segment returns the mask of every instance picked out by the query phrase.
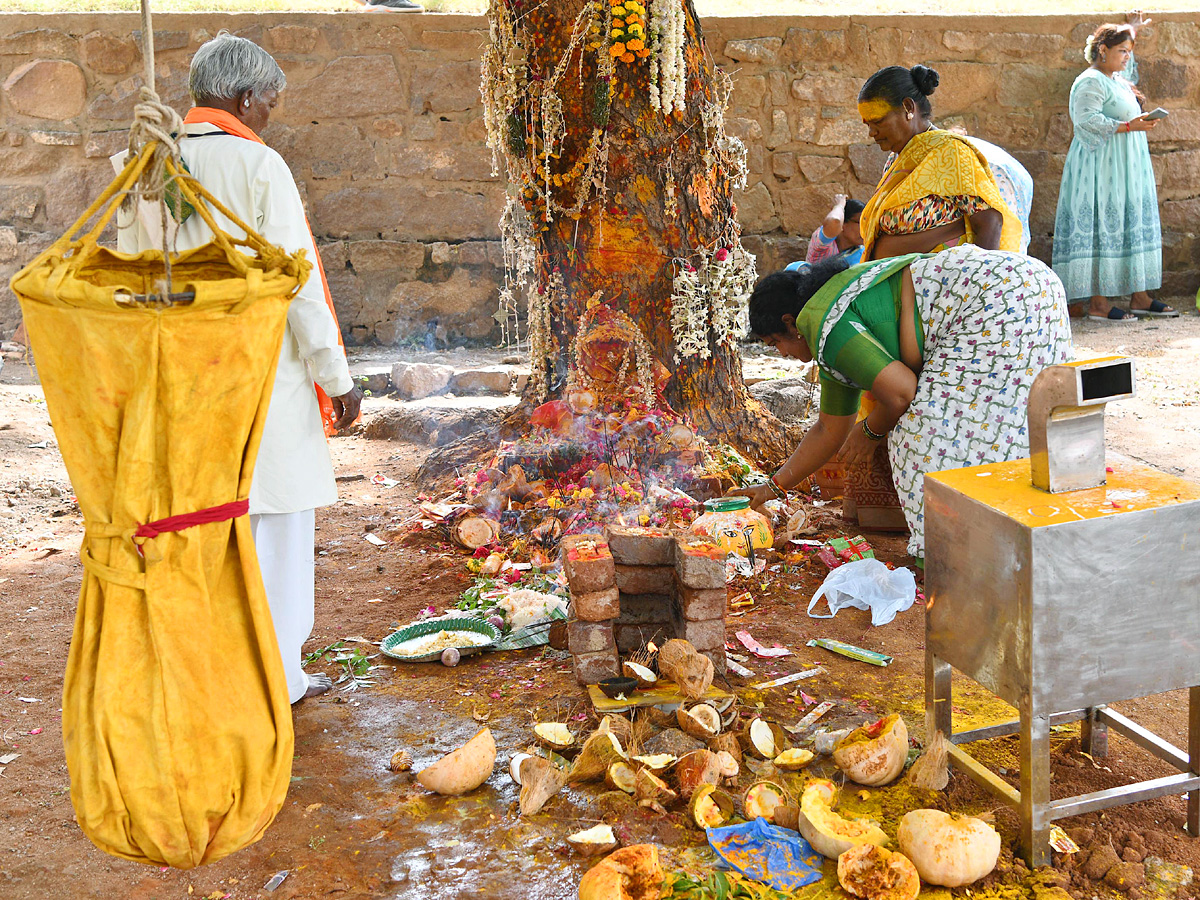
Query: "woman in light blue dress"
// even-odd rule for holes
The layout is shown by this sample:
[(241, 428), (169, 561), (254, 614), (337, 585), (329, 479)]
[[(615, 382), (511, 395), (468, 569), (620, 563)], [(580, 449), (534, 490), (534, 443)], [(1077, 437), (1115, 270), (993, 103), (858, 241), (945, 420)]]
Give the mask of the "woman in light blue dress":
[[(1172, 316), (1178, 313), (1146, 293), (1162, 285), (1162, 243), (1155, 181), (1145, 134), (1158, 123), (1141, 113), (1140, 97), (1133, 85), (1137, 77), (1133, 51), (1137, 28), (1146, 23), (1137, 12), (1126, 25), (1103, 24), (1088, 39), (1083, 55), (1091, 65), (1075, 81), (1070, 94), (1070, 113), (1075, 132), (1064, 166), (1054, 232), (1053, 269), (1063, 282), (1068, 300), (1077, 305), (1089, 300), (1088, 317), (1108, 322), (1131, 322), (1138, 316)], [(1111, 305), (1108, 298), (1131, 294), (1130, 314)]]

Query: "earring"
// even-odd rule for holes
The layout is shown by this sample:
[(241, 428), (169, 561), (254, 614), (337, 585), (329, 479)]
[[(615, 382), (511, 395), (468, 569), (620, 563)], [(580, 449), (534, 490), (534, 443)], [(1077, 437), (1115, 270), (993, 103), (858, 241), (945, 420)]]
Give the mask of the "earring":
[(913, 118), (913, 114), (910, 112), (906, 114), (906, 119), (911, 121)]

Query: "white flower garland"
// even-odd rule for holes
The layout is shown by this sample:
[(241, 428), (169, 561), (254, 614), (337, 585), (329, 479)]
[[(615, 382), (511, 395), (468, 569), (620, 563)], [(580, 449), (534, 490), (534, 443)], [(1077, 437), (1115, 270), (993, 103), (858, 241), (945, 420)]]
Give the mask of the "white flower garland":
[(674, 340), (676, 363), (692, 356), (707, 360), (712, 355), (707, 335), (710, 316), (716, 343), (733, 345), (748, 333), (748, 314), (747, 301), (757, 279), (755, 256), (744, 249), (738, 241), (731, 249), (721, 248), (712, 253), (702, 248), (696, 255), (698, 266), (679, 258), (675, 259), (671, 303), (671, 326)]
[(686, 107), (686, 58), (684, 53), (686, 34), (686, 17), (681, 0), (652, 0), (649, 36), (651, 40), (649, 95), (651, 107), (665, 115), (669, 115), (674, 111), (682, 114)]

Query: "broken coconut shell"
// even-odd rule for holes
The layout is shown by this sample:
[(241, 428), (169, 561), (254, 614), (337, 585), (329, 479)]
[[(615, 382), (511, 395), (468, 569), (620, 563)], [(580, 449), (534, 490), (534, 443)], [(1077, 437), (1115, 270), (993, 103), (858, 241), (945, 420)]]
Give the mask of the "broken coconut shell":
[(902, 718), (897, 714), (892, 714), (875, 722), (856, 729), (838, 742), (832, 753), (833, 761), (852, 781), (869, 786), (885, 785), (896, 779), (903, 771), (907, 761), (908, 747), (908, 731)]
[(743, 741), (746, 747), (753, 755), (763, 759), (772, 760), (789, 748), (785, 732), (777, 723), (769, 722), (760, 718), (756, 718), (751, 721), (743, 734)]
[(777, 806), (774, 810), (772, 816), (772, 820), (775, 825), (794, 831), (798, 831), (798, 821), (800, 813), (799, 807), (789, 804)]
[(659, 900), (664, 874), (658, 860), (658, 847), (653, 844), (638, 844), (616, 850), (586, 873), (579, 883), (579, 900)]
[(520, 767), (522, 762), (526, 759), (531, 758), (532, 754), (526, 753), (516, 753), (511, 758), (509, 764), (509, 772), (511, 780), (518, 785), (521, 785), (520, 774)]
[(596, 731), (586, 739), (569, 775), (569, 782), (575, 783), (600, 780), (606, 773), (609, 766), (618, 761), (626, 760), (627, 756), (619, 740), (613, 733)]
[(837, 869), (838, 881), (848, 893), (866, 900), (916, 900), (920, 892), (920, 878), (914, 864), (901, 853), (893, 852), (872, 844), (860, 844), (845, 851), (837, 859)]
[(411, 769), (413, 760), (410, 753), (406, 750), (402, 748), (395, 751), (389, 762), (389, 769), (393, 772), (405, 772)]
[(679, 760), (675, 767), (675, 779), (682, 797), (688, 800), (700, 785), (705, 784), (717, 785), (722, 777), (722, 765), (716, 754), (706, 749), (700, 749), (687, 754)]
[(609, 714), (603, 717), (597, 728), (597, 732), (611, 732), (617, 737), (623, 747), (629, 746), (632, 742), (633, 734), (633, 725), (630, 720), (621, 716)]
[(636, 662), (629, 661), (622, 664), (622, 672), (625, 676), (637, 679), (639, 689), (645, 689), (653, 687), (657, 684), (658, 678), (656, 674), (649, 668)]
[(682, 706), (678, 708), (676, 715), (678, 725), (686, 734), (706, 741), (720, 733), (721, 727), (721, 721), (720, 716), (716, 709), (709, 705), (701, 703), (686, 709)]
[(569, 835), (565, 840), (571, 848), (585, 856), (594, 856), (609, 852), (617, 846), (618, 842), (610, 826), (606, 824), (600, 824), (591, 828)]
[(642, 755), (633, 757), (632, 761), (638, 763), (640, 767), (647, 768), (654, 774), (660, 776), (668, 770), (679, 760), (675, 755), (665, 754)]
[(719, 827), (728, 823), (733, 817), (735, 810), (734, 800), (730, 795), (709, 784), (702, 784), (693, 792), (688, 808), (689, 819), (702, 829)]
[(575, 742), (575, 737), (566, 724), (555, 722), (545, 722), (535, 725), (533, 731), (539, 743), (551, 750), (561, 752), (571, 747)]
[(743, 802), (743, 810), (745, 818), (749, 819), (758, 818), (764, 818), (768, 821), (772, 821), (775, 808), (788, 804), (788, 795), (784, 788), (775, 783), (767, 781), (761, 781), (752, 785), (746, 792)]
[(742, 761), (743, 753), (741, 743), (736, 734), (726, 732), (712, 738), (707, 741), (708, 748), (714, 752), (727, 752), (739, 765)]
[(722, 750), (715, 753), (721, 769), (721, 778), (732, 781), (737, 778), (740, 772), (740, 765), (733, 755), (726, 751)]
[(605, 782), (607, 786), (613, 789), (622, 791), (628, 794), (633, 794), (635, 790), (636, 772), (632, 765), (623, 761), (618, 761), (609, 766), (605, 775)]
[(784, 771), (798, 771), (810, 763), (815, 757), (814, 753), (806, 749), (793, 748), (785, 751), (774, 758), (773, 763), (776, 767)]
[(641, 802), (649, 800), (666, 807), (678, 799), (678, 794), (665, 782), (647, 769), (643, 768), (637, 771), (635, 782), (635, 797)]
[(688, 699), (698, 700), (708, 691), (716, 671), (710, 658), (698, 653), (688, 641), (680, 639), (671, 639), (665, 643), (658, 653), (658, 666), (661, 673), (674, 682)]
[(428, 789), (444, 795), (457, 795), (471, 791), (483, 784), (492, 773), (496, 757), (496, 746), (489, 728), (484, 728), (463, 746), (451, 752), (435, 763), (417, 773), (417, 781)]
[(521, 762), (519, 770), (521, 789), (519, 796), (520, 815), (533, 815), (540, 811), (547, 802), (562, 788), (566, 781), (566, 773), (550, 761), (541, 757), (531, 756)]

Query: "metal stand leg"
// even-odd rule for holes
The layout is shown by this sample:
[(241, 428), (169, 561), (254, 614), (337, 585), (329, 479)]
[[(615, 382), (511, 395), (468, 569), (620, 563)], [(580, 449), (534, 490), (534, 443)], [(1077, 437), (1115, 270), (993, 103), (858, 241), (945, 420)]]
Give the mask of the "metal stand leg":
[(1049, 834), (1051, 825), (1049, 805), (1050, 800), (1049, 715), (1034, 715), (1024, 703), (1021, 715), (1020, 786), (1021, 848), (1024, 858), (1031, 868), (1050, 864)]
[(926, 669), (925, 675), (926, 693), (926, 747), (932, 741), (938, 731), (943, 732), (948, 741), (952, 736), (951, 666), (937, 658), (928, 648), (925, 655)]
[(1097, 717), (1099, 713), (1105, 707), (1088, 707), (1087, 716), (1081, 721), (1081, 750), (1094, 758), (1106, 756), (1108, 748), (1108, 725)]
[[(1189, 710), (1188, 753), (1190, 774), (1200, 774), (1200, 687), (1194, 686), (1189, 689)], [(1187, 793), (1187, 814), (1186, 827), (1189, 834), (1193, 837), (1200, 835), (1200, 789), (1195, 789)]]

